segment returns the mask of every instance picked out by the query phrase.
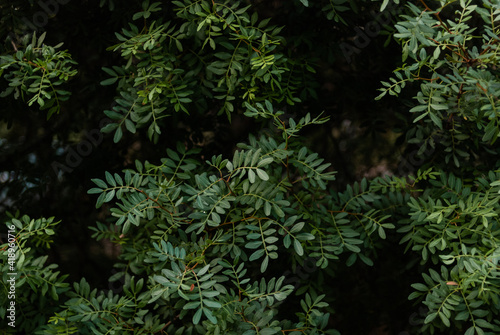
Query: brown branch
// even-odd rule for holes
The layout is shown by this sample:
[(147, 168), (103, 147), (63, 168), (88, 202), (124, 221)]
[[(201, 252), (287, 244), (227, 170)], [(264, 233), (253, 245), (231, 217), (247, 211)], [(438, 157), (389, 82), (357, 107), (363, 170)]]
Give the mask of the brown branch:
[[(454, 35), (440, 17), (440, 12), (433, 13), (433, 15), (438, 19), (440, 23), (445, 29), (448, 33)], [(459, 47), (463, 53), (464, 54), (463, 58), (469, 61), (470, 60), (470, 56), (466, 50), (464, 49), (462, 45), (459, 45)], [(425, 2), (424, 0), (420, 0), (420, 1), (424, 6), (427, 11), (434, 12)]]

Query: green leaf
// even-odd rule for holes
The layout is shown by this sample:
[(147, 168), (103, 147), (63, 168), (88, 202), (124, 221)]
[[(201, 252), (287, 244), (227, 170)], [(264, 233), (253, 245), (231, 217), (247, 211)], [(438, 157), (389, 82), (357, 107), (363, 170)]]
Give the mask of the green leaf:
[(475, 322), (479, 327), (484, 328), (488, 328), (492, 329), (493, 328), (492, 324), (483, 319), (475, 319)]
[(99, 179), (91, 179), (92, 183), (93, 182), (99, 187), (103, 189), (106, 189), (107, 188), (107, 184), (103, 181)]
[(210, 265), (208, 264), (206, 265), (202, 268), (201, 268), (197, 274), (198, 277), (200, 277), (204, 275), (208, 270), (210, 267)]
[(214, 211), (213, 213), (212, 211), (211, 217), (212, 215), (212, 219), (216, 224), (220, 224), (221, 222), (221, 218), (219, 214)]
[(270, 328), (264, 328), (259, 331), (259, 334), (262, 335), (268, 335), (277, 334), (278, 332), (277, 330)]
[(267, 157), (265, 158), (264, 158), (258, 162), (257, 167), (267, 166), (268, 165), (274, 161), (275, 160), (271, 157)]
[(424, 323), (427, 324), (431, 322), (437, 317), (438, 313), (436, 312), (430, 314), (425, 318)]
[(194, 301), (186, 303), (183, 307), (183, 309), (194, 309), (199, 307), (200, 305), (200, 301)]
[(258, 248), (262, 245), (262, 241), (258, 240), (260, 241), (255, 241), (249, 242), (244, 246), (249, 249), (254, 249)]
[(208, 309), (204, 308), (203, 311), (205, 315), (211, 323), (216, 324), (217, 324), (217, 319), (213, 316), (212, 312)]
[(467, 329), (467, 331), (463, 334), (466, 335), (474, 335), (475, 333), (474, 326), (471, 326), (471, 327)]
[(291, 228), (293, 229), (290, 229), (290, 233), (294, 234), (300, 232), (303, 228), (305, 224), (305, 222), (300, 222), (296, 224)]
[(115, 134), (113, 140), (116, 143), (118, 143), (122, 137), (123, 136), (123, 132), (121, 127), (117, 127), (119, 128), (116, 128)]
[[(265, 251), (264, 249), (259, 249), (252, 253), (253, 254), (249, 257), (249, 261), (253, 261), (258, 259), (262, 257), (264, 255)], [(259, 247), (262, 244), (259, 240)]]
[(429, 115), (431, 119), (437, 127), (438, 126), (441, 130), (442, 128), (442, 120), (435, 114), (431, 112), (430, 114), (429, 112)]
[(468, 320), (469, 316), (469, 311), (466, 310), (461, 312), (456, 315), (455, 320), (465, 321)]
[(103, 192), (103, 190), (99, 188), (92, 188), (86, 193), (91, 194), (98, 194)]
[(119, 78), (115, 77), (113, 78), (109, 78), (100, 82), (101, 85), (104, 86), (111, 85), (115, 83), (118, 79)]
[(256, 169), (257, 174), (261, 180), (265, 181), (269, 180), (269, 176), (268, 175), (264, 170), (260, 169)]
[(428, 292), (429, 290), (424, 284), (418, 283), (413, 283), (415, 284), (411, 284), (411, 288), (412, 287), (417, 290), (419, 291)]
[(192, 322), (196, 325), (197, 324), (198, 324), (201, 318), (203, 310), (202, 308), (199, 308), (193, 316)]
[(268, 266), (269, 260), (269, 256), (266, 256), (261, 264), (261, 273), (264, 273), (266, 270)]
[(134, 123), (129, 119), (125, 119), (125, 126), (128, 131), (132, 133), (134, 133), (136, 132), (136, 128)]
[(378, 231), (378, 235), (379, 233), (380, 238), (385, 239), (386, 239), (386, 235), (385, 231), (382, 226), (379, 226)]
[(384, 0), (381, 6), (380, 11), (380, 12), (384, 11), (387, 6), (389, 2), (389, 0)]
[(346, 261), (346, 265), (349, 267), (353, 265), (356, 261), (357, 259), (357, 255), (356, 253), (352, 253), (348, 258)]
[(221, 308), (222, 306), (219, 302), (208, 300), (204, 300), (203, 302), (207, 307), (216, 308)]
[(116, 72), (112, 69), (106, 67), (102, 67), (102, 70), (111, 76), (115, 77), (117, 76)]
[[(450, 323), (449, 318), (448, 318), (443, 314), (445, 313), (439, 312), (438, 314), (441, 320), (446, 327), (450, 327)], [(476, 322), (477, 324), (477, 319)]]
[(302, 256), (304, 253), (303, 248), (300, 242), (296, 239), (295, 238), (293, 244), (295, 252), (300, 256)]
[(254, 171), (252, 170), (254, 169), (249, 169), (248, 172), (248, 178), (251, 183), (254, 183), (255, 181), (256, 176)]

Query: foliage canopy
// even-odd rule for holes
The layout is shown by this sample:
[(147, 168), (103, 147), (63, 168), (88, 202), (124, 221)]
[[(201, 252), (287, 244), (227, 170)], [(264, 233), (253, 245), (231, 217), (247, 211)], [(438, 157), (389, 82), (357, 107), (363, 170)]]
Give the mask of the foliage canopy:
[[(337, 302), (332, 282), (357, 265), (377, 267), (389, 253), (405, 251), (411, 258), (404, 270), (408, 272), (408, 299), (426, 307), (420, 321), (405, 326), (409, 331), (433, 334), (494, 334), (500, 332), (500, 223), (500, 167), (498, 155), (500, 81), (498, 73), (500, 4), (487, 0), (476, 3), (470, 0), (405, 3), (401, 1), (293, 1), (282, 5), (285, 19), (271, 16), (264, 4), (241, 1), (182, 0), (165, 3), (145, 0), (139, 5), (105, 0), (88, 3), (113, 17), (103, 50), (110, 59), (98, 62), (103, 72), (92, 78), (90, 88), (100, 83), (109, 107), (99, 106), (99, 119), (108, 118), (100, 131), (112, 134), (113, 143), (100, 133), (94, 144), (129, 149), (136, 143), (150, 147), (142, 157), (122, 153), (118, 163), (109, 161), (82, 184), (95, 203), (96, 223), (89, 227), (93, 237), (120, 250), (114, 262), (115, 273), (105, 280), (118, 284), (119, 289), (102, 290), (83, 278), (69, 278), (49, 257), (49, 249), (64, 223), (46, 215), (34, 216), (19, 203), (6, 215), (5, 226), (16, 235), (12, 242), (2, 237), (0, 314), (8, 334), (9, 276), (15, 264), (16, 330), (34, 334), (337, 334), (334, 307), (357, 302)], [(389, 80), (382, 80), (378, 99), (398, 98), (396, 114), (404, 156), (417, 160), (415, 174), (397, 172), (350, 181), (344, 189), (339, 188), (336, 161), (323, 158), (307, 138), (317, 129), (328, 129), (336, 116), (317, 112), (324, 100), (318, 85), (322, 63), (339, 63), (341, 43), (358, 43), (363, 36), (320, 44), (307, 31), (294, 32), (286, 18), (318, 20), (341, 31), (350, 25), (359, 30), (358, 12), (389, 7), (399, 9), (374, 35), (387, 34), (389, 43), (397, 42), (399, 63)], [(19, 123), (24, 104), (53, 123), (72, 112), (66, 107), (80, 91), (71, 87), (79, 77), (79, 62), (63, 46), (60, 33), (27, 31), (25, 15), (34, 9), (13, 0), (0, 6), (2, 45), (0, 76), (6, 87), (1, 94), (13, 112), (2, 112), (1, 119), (10, 125)], [(207, 128), (216, 136), (222, 128), (244, 120), (251, 130), (230, 149), (207, 145)], [(64, 13), (66, 2), (43, 2), (55, 20)], [(73, 169), (54, 163), (60, 183)], [(49, 144), (65, 152), (60, 137), (66, 133), (61, 129)], [(369, 124), (377, 118), (360, 112), (359, 119)], [(76, 146), (79, 156), (88, 156), (81, 141)], [(332, 31), (319, 29), (315, 32), (325, 40)], [(379, 116), (390, 120), (392, 115), (381, 110)], [(16, 251), (14, 263), (8, 249)], [(12, 185), (4, 195), (12, 196)], [(352, 94), (365, 95), (360, 88)]]

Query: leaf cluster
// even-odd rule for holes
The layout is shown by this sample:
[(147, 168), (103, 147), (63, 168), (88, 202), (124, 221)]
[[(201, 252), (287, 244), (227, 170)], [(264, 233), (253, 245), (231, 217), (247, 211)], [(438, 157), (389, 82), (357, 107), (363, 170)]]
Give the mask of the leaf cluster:
[(71, 55), (66, 51), (55, 51), (62, 46), (62, 42), (54, 47), (43, 44), (46, 33), (41, 34), (37, 39), (36, 33), (33, 33), (31, 43), (27, 43), (23, 48), (16, 49), (15, 54), (0, 56), (0, 77), (4, 77), (9, 83), (9, 87), (0, 93), (0, 97), (5, 97), (13, 93), (17, 100), (20, 96), (30, 107), (36, 102), (41, 110), (47, 110), (47, 120), (55, 113), (59, 113), (61, 107), (60, 102), (68, 100), (71, 94), (70, 92), (59, 87), (67, 82), (78, 73), (72, 66), (77, 63), (71, 59)]

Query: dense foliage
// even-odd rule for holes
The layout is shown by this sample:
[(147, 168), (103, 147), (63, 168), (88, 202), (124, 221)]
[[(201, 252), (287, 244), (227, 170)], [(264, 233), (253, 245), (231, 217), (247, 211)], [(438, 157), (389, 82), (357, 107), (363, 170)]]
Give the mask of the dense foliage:
[[(493, 334), (500, 332), (500, 225), (500, 163), (498, 155), (500, 81), (498, 72), (500, 5), (494, 1), (449, 0), (412, 3), (400, 1), (288, 1), (275, 8), (265, 2), (189, 0), (167, 2), (102, 0), (73, 4), (63, 0), (40, 2), (41, 12), (31, 1), (0, 4), (1, 64), (3, 130), (0, 207), (6, 211), (2, 247), (0, 311), (3, 332), (41, 334), (356, 334), (369, 331), (358, 322), (370, 318), (388, 294), (375, 297), (358, 290), (389, 292), (408, 313), (395, 327), (381, 313), (371, 326), (385, 326), (388, 333)], [(57, 261), (79, 262), (57, 236), (96, 240), (109, 251), (99, 270), (81, 263), (82, 272), (66, 273)], [(364, 151), (346, 150), (344, 136), (369, 152), (396, 151), (377, 161), (381, 173), (359, 172)], [(361, 82), (374, 66), (380, 95)], [(9, 327), (9, 309), (15, 301), (15, 328)], [(84, 5), (90, 15), (74, 24)], [(329, 73), (351, 67), (343, 78)], [(370, 272), (375, 278), (361, 278)]]

